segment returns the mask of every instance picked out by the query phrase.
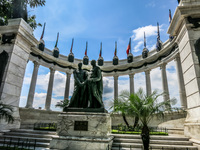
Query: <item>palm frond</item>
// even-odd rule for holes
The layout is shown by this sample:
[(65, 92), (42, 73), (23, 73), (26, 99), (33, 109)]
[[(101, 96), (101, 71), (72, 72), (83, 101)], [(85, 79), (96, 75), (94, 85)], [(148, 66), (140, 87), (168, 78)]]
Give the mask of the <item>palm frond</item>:
[(5, 119), (5, 121), (9, 123), (13, 123), (14, 121), (14, 117), (12, 115), (13, 111), (13, 107), (9, 105), (3, 104), (1, 101), (0, 104), (0, 121), (1, 119)]

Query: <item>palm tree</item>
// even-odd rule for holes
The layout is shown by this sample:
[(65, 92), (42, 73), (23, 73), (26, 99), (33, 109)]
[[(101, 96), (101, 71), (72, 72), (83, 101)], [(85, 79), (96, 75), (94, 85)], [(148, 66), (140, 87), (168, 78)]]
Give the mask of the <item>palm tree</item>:
[(133, 111), (130, 111), (130, 107), (129, 106), (130, 102), (129, 101), (130, 93), (126, 90), (125, 90), (121, 92), (118, 98), (119, 99), (114, 100), (114, 105), (110, 107), (112, 108), (109, 109), (114, 109), (113, 112), (120, 112), (122, 114), (123, 120), (128, 128), (130, 127), (128, 122), (126, 118), (127, 115), (133, 117), (135, 117), (134, 125), (133, 126), (133, 131), (138, 124), (139, 120), (139, 119), (137, 115), (138, 114), (134, 114), (133, 116)]
[(161, 102), (158, 102), (158, 97), (164, 94), (158, 94), (157, 91), (153, 91), (153, 93), (152, 94), (148, 96), (144, 93), (142, 89), (140, 88), (137, 93), (133, 94), (130, 95), (129, 100), (130, 104), (129, 107), (129, 111), (131, 111), (138, 116), (142, 124), (142, 130), (141, 135), (143, 143), (144, 148), (145, 150), (149, 150), (149, 141), (150, 143), (149, 129), (148, 125), (155, 113), (158, 118), (164, 117), (164, 112), (166, 111), (170, 111), (172, 110), (171, 107), (165, 107), (170, 105), (170, 102), (175, 102), (175, 100), (174, 98), (170, 100)]
[(127, 95), (124, 93), (123, 93), (117, 98), (119, 99), (114, 100), (114, 102), (113, 107), (112, 105), (110, 109), (114, 109), (113, 112), (120, 112), (125, 123), (128, 128), (129, 128), (129, 124), (126, 118), (126, 115), (128, 115), (128, 110), (127, 112), (128, 104), (127, 106), (128, 99)]
[(5, 119), (5, 121), (9, 123), (13, 123), (14, 119), (14, 117), (12, 115), (13, 111), (13, 107), (9, 105), (3, 104), (1, 101), (0, 103), (0, 120)]

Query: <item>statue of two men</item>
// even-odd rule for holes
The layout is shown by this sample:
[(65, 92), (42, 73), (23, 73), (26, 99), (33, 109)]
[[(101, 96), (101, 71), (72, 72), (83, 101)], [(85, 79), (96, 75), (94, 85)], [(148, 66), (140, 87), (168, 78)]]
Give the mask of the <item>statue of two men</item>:
[(97, 61), (93, 60), (91, 62), (92, 67), (91, 74), (89, 74), (84, 70), (82, 68), (82, 63), (79, 63), (78, 65), (78, 69), (77, 69), (73, 72), (74, 76), (74, 91), (70, 101), (70, 103), (68, 107), (79, 108), (104, 108), (104, 105), (102, 100), (103, 86), (101, 70), (97, 65), (96, 67), (96, 62)]

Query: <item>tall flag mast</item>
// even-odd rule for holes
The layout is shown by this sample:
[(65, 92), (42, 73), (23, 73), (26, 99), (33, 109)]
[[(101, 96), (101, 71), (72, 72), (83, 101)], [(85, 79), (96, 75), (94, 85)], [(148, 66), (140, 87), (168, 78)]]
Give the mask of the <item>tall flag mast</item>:
[(157, 21), (157, 40), (160, 40), (160, 36), (159, 27), (159, 23)]
[(169, 24), (170, 24), (172, 20), (171, 11), (169, 8)]
[(118, 55), (117, 54), (117, 42), (115, 42), (115, 49), (114, 56)]
[(157, 37), (156, 50), (159, 51), (161, 50), (162, 46), (162, 44), (160, 40), (160, 36), (159, 27), (159, 23), (157, 23)]
[(57, 34), (57, 38), (56, 42), (55, 47), (57, 47), (59, 36), (59, 31)]
[(71, 54), (72, 52), (74, 40), (74, 37), (72, 40), (72, 42), (70, 52)]
[(86, 42), (86, 47), (85, 52), (85, 56), (87, 56), (87, 50), (88, 42)]
[(100, 44), (100, 50), (99, 57), (102, 57), (102, 41)]
[[(169, 8), (169, 24), (171, 24), (172, 18), (171, 14), (171, 10)], [(169, 35), (170, 42), (171, 41), (172, 41), (174, 37), (171, 35)]]
[(144, 34), (144, 46), (146, 49), (146, 40), (145, 31)]
[(127, 56), (130, 52), (131, 54), (131, 39), (130, 37), (129, 43), (127, 47), (126, 54), (127, 52)]
[(45, 21), (43, 28), (42, 34), (40, 38), (40, 40), (42, 40), (44, 35), (45, 28), (46, 24), (46, 23)]

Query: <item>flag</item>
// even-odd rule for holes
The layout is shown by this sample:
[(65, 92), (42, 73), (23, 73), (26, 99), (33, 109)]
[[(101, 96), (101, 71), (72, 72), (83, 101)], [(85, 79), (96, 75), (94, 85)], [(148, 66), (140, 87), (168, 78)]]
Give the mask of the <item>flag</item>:
[(115, 49), (114, 56), (118, 55), (117, 54), (117, 42), (115, 42)]
[(144, 46), (146, 49), (146, 40), (145, 31), (144, 34)]
[(57, 47), (59, 36), (59, 31), (57, 34), (57, 38), (56, 42), (55, 47)]
[(171, 14), (171, 10), (169, 8), (169, 25), (171, 23), (172, 19)]
[(130, 52), (131, 48), (131, 39), (130, 37), (129, 43), (127, 47), (126, 54), (127, 52), (127, 56)]
[(102, 55), (102, 41), (100, 45), (100, 50), (99, 57), (103, 56)]
[(42, 34), (40, 38), (41, 41), (43, 38), (45, 29), (46, 23), (44, 23)]
[(87, 50), (88, 42), (86, 42), (86, 47), (85, 52), (85, 56), (87, 56)]
[(160, 40), (160, 36), (159, 27), (159, 23), (157, 23), (157, 40)]
[(74, 40), (74, 37), (72, 40), (72, 42), (70, 52), (71, 54), (72, 52)]

